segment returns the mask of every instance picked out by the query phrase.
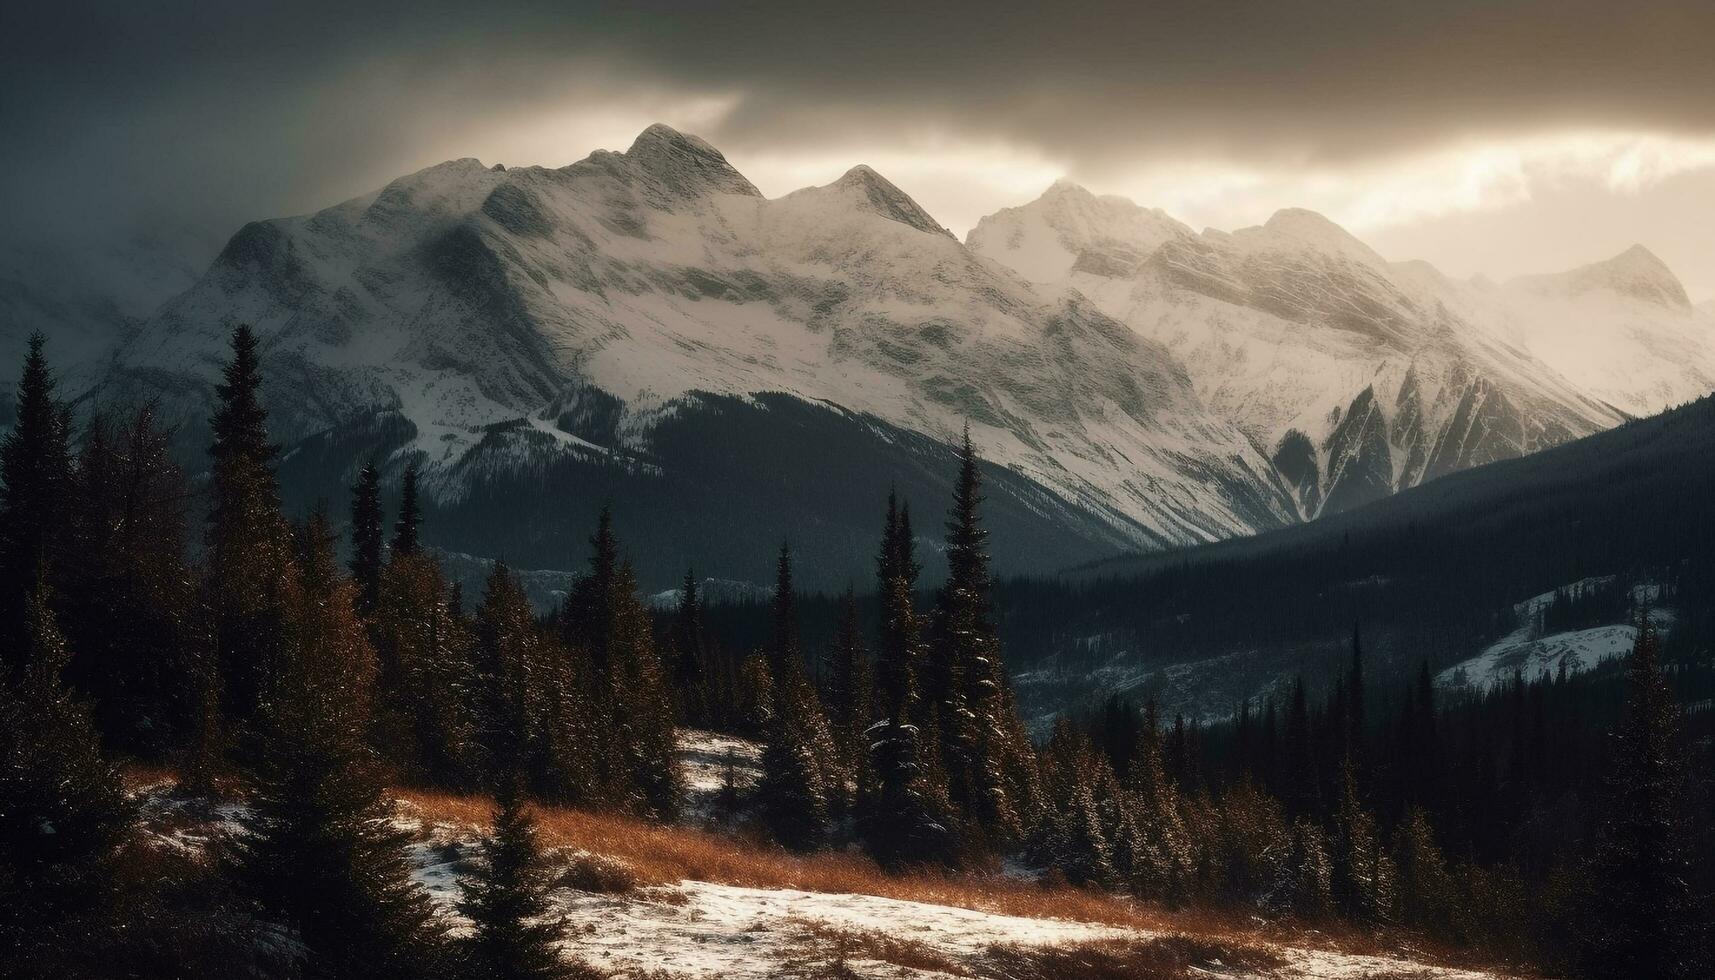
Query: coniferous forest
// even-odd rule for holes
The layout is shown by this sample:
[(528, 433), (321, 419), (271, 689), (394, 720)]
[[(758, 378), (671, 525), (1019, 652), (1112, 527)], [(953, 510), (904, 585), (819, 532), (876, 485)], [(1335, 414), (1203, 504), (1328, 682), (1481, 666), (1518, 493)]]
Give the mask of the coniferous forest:
[[(888, 874), (979, 880), (1011, 864), (1038, 869), (1046, 886), (1130, 896), (1143, 905), (1390, 936), (1544, 973), (1585, 977), (1707, 977), (1715, 912), (1715, 725), (1705, 624), (1715, 601), (1706, 564), (1687, 565), (1662, 581), (1680, 619), (1665, 637), (1629, 596), (1602, 590), (1561, 595), (1539, 615), (1554, 630), (1636, 616), (1636, 644), (1625, 659), (1585, 673), (1518, 677), (1485, 690), (1450, 695), (1395, 637), (1381, 671), (1363, 622), (1341, 622), (1336, 667), (1298, 676), (1208, 722), (1146, 698), (1091, 700), (1033, 736), (1022, 716), (1003, 625), (1025, 612), (1025, 587), (996, 582), (984, 517), (983, 472), (967, 432), (950, 501), (904, 500), (878, 474), (874, 578), (835, 596), (801, 594), (792, 541), (753, 541), (775, 568), (771, 600), (739, 612), (712, 607), (689, 569), (674, 609), (647, 606), (610, 510), (588, 513), (584, 566), (544, 614), (502, 560), (477, 594), (462, 594), (437, 561), (425, 474), (408, 464), (392, 488), (379, 458), (352, 474), (348, 495), (289, 513), (282, 503), (254, 332), (234, 330), (200, 469), (174, 459), (172, 433), (153, 405), (66, 405), (39, 334), (22, 368), (14, 425), (0, 448), (0, 963), (14, 977), (572, 977), (596, 974), (556, 955), (561, 929), (547, 896), (556, 879), (536, 821), (549, 806), (669, 824), (684, 818), (688, 792), (675, 755), (682, 730), (722, 732), (759, 743), (759, 778), (723, 786), (716, 824), (765, 852), (848, 853)], [(436, 903), (413, 871), (417, 842), (398, 816), (400, 786), (479, 799), (489, 815), (452, 910)], [(146, 774), (171, 774), (173, 806), (229, 827), (219, 839), (168, 848), (132, 790)], [(945, 580), (924, 581), (923, 541), (933, 542)], [(1447, 633), (1482, 632), (1448, 606)], [(1427, 601), (1402, 620), (1429, 623)]]

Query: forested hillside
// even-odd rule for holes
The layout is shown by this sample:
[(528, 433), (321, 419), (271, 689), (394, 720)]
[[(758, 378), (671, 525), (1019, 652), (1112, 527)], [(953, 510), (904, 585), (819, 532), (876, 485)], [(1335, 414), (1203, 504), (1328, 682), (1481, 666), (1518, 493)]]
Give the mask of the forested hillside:
[[(39, 334), (23, 367), (17, 422), (0, 446), (0, 621), (7, 637), (0, 710), (0, 948), (17, 976), (601, 977), (601, 970), (563, 955), (566, 893), (626, 891), (629, 871), (585, 850), (543, 849), (538, 819), (573, 812), (635, 834), (696, 818), (728, 843), (700, 845), (732, 875), (747, 853), (778, 882), (779, 854), (830, 855), (857, 881), (940, 880), (1008, 896), (1027, 873), (1057, 909), (1127, 896), (1125, 908), (1262, 919), (1272, 928), (1348, 930), (1376, 949), (1446, 942), (1474, 960), (1603, 975), (1699, 976), (1708, 959), (1711, 882), (1709, 654), (1701, 642), (1712, 580), (1701, 560), (1648, 561), (1637, 526), (1537, 570), (1481, 573), (1449, 551), (1458, 533), (1360, 524), (1333, 544), (1173, 560), (1140, 575), (996, 586), (979, 456), (965, 435), (938, 528), (896, 492), (878, 500), (872, 600), (801, 596), (793, 543), (753, 542), (775, 565), (766, 609), (710, 607), (689, 570), (675, 608), (656, 614), (644, 602), (612, 511), (591, 513), (586, 566), (542, 615), (503, 562), (493, 562), (480, 595), (464, 595), (428, 549), (418, 470), (407, 465), (397, 500), (384, 498), (379, 464), (359, 467), (338, 506), (283, 507), (255, 333), (235, 328), (211, 419), (207, 485), (187, 481), (150, 403), (75, 414), (59, 398)], [(1251, 630), (1270, 623), (1260, 588), (1288, 580), (1297, 555), (1300, 591), (1367, 572), (1378, 593), (1342, 608), (1295, 607), (1274, 634), (1284, 650), (1315, 636), (1329, 615), (1357, 618), (1326, 678), (1300, 670), (1276, 696), (1235, 698), (1230, 722), (1210, 726), (1145, 698), (1062, 713), (1043, 742), (1029, 737), (1011, 656), (1032, 654), (1022, 623), (1087, 625), (1097, 612), (1153, 629), (1138, 600), (1208, 602), (1171, 615), (1181, 633), (1256, 596)], [(1677, 609), (1670, 645), (1641, 617), (1626, 662), (1448, 698), (1420, 659), (1410, 685), (1378, 667), (1368, 623), (1379, 623), (1397, 662), (1413, 629), (1434, 628), (1433, 602), (1483, 602), (1478, 584), (1507, 588), (1623, 558), (1656, 576), (1648, 595)], [(1075, 968), (1093, 955), (1130, 976), (1162, 952), (1134, 929), (1123, 944), (1053, 953), (995, 945), (976, 951), (980, 970)], [(681, 729), (725, 732), (729, 749), (711, 807), (689, 815)], [(402, 814), (401, 796), (481, 811), (470, 856)], [(1252, 975), (1319, 976), (1276, 952), (1201, 946), (1173, 961), (1175, 978), (1241, 955)], [(1616, 604), (1612, 583), (1558, 593), (1534, 617), (1558, 627), (1603, 618)], [(1402, 582), (1446, 580), (1441, 592), (1389, 609), (1390, 573)], [(920, 593), (924, 541), (940, 549), (947, 575)], [(755, 780), (737, 779), (734, 736), (755, 742)], [(1479, 628), (1468, 611), (1435, 636)], [(1646, 447), (1689, 425), (1667, 420)], [(1226, 607), (1208, 600), (1224, 574)]]

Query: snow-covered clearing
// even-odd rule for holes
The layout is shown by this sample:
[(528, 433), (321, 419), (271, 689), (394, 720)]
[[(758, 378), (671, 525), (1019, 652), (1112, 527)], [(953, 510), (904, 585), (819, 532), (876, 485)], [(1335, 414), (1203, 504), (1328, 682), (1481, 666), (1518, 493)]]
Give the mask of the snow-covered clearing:
[(705, 731), (680, 730), (677, 756), (685, 781), (686, 794), (685, 807), (687, 816), (696, 820), (706, 819), (714, 810), (715, 802), (725, 783), (729, 762), (732, 768), (734, 784), (741, 792), (752, 786), (760, 775), (760, 745), (754, 741)]
[[(621, 856), (589, 853), (601, 848), (590, 840), (545, 837), (551, 861), (570, 870), (605, 865), (623, 872), (606, 884), (559, 871), (550, 897), (565, 926), (562, 951), (621, 980), (744, 980), (855, 977), (871, 980), (932, 980), (1004, 976), (995, 965), (995, 948), (1080, 948), (1094, 944), (1171, 942), (1171, 919), (1157, 932), (1147, 909), (1118, 902), (1116, 914), (1103, 922), (1061, 917), (1054, 894), (1043, 892), (1041, 906), (995, 903), (1012, 914), (936, 902), (961, 900), (885, 878), (876, 883), (895, 897), (851, 891), (756, 886), (768, 880), (754, 878), (746, 885), (686, 878), (676, 881), (623, 874), (629, 867)], [(1487, 974), (1437, 968), (1406, 960), (1288, 946), (1240, 931), (1210, 941), (1256, 952), (1279, 966), (1249, 968), (1211, 956), (1173, 977), (1265, 977), (1271, 980), (1346, 980), (1360, 977), (1407, 976), (1424, 980), (1489, 980)], [(456, 911), (462, 880), (479, 851), (481, 800), (435, 809), (418, 803), (402, 807), (395, 820), (418, 837), (409, 850), (415, 876), (457, 932), (469, 927)], [(162, 847), (198, 851), (236, 828), (242, 804), (207, 806), (177, 795), (172, 780), (148, 782), (135, 788), (149, 835)], [(694, 820), (722, 785), (729, 755), (742, 783), (754, 778), (758, 760), (755, 742), (701, 732), (684, 732), (680, 747)], [(1016, 868), (994, 885), (994, 898), (1021, 887)], [(706, 831), (688, 829), (656, 832), (709, 837)], [(746, 846), (724, 837), (730, 849)]]
[[(1522, 625), (1483, 649), (1479, 654), (1439, 672), (1437, 682), (1444, 686), (1486, 690), (1511, 679), (1517, 673), (1528, 681), (1555, 675), (1564, 665), (1568, 675), (1590, 670), (1607, 660), (1628, 655), (1636, 639), (1636, 628), (1629, 624), (1614, 624), (1535, 637), (1537, 614), (1557, 595), (1552, 590), (1519, 602), (1514, 607)], [(1648, 613), (1657, 629), (1666, 632), (1675, 621), (1671, 609), (1655, 608)], [(1659, 587), (1645, 583), (1634, 588), (1634, 602), (1647, 603), (1659, 599)], [(1569, 591), (1612, 582), (1612, 575), (1582, 580), (1565, 587)]]

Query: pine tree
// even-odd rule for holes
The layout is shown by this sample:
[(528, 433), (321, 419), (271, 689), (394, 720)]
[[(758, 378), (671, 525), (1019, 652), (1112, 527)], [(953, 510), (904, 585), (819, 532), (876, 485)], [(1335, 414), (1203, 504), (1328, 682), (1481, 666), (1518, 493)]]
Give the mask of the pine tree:
[(391, 552), (394, 559), (415, 554), (420, 547), (419, 530), (422, 521), (418, 496), (418, 468), (414, 462), (406, 468), (402, 479), (400, 509), (394, 525), (394, 534), (391, 544)]
[(1360, 802), (1354, 763), (1348, 758), (1342, 767), (1339, 805), (1336, 811), (1331, 852), (1333, 896), (1338, 907), (1348, 916), (1357, 921), (1374, 924), (1388, 921), (1392, 917), (1395, 893), (1394, 871), (1391, 859), (1381, 845), (1373, 817)]
[(146, 403), (119, 419), (98, 411), (89, 420), (74, 480), (72, 541), (79, 560), (67, 569), (60, 605), (70, 644), (78, 653), (67, 672), (68, 683), (91, 698), (105, 743), (120, 752), (159, 759), (191, 729), (194, 710), (188, 694), (194, 670), (191, 653), (199, 644), (194, 626), (195, 590), (185, 556), (187, 482), (170, 455), (169, 433), (158, 425), (153, 404)]
[(996, 845), (1015, 842), (1023, 831), (1018, 809), (1024, 789), (1008, 778), (1012, 756), (1029, 751), (1008, 715), (1009, 696), (990, 604), (992, 586), (986, 535), (978, 512), (982, 503), (980, 469), (967, 425), (965, 431), (953, 503), (946, 526), (946, 552), (950, 574), (938, 597), (932, 633), (929, 689), (943, 740), (941, 755), (948, 772), (950, 796), (974, 828)]
[(1435, 838), (1434, 830), (1425, 811), (1417, 807), (1411, 807), (1395, 831), (1394, 860), (1398, 875), (1399, 915), (1402, 923), (1437, 934), (1446, 934), (1452, 923), (1456, 899), (1453, 881)]
[(1292, 824), (1288, 852), (1281, 868), (1281, 877), (1272, 893), (1271, 904), (1274, 908), (1308, 919), (1325, 917), (1333, 908), (1332, 882), (1333, 874), (1324, 836), (1320, 828), (1308, 816), (1300, 816)]
[(849, 779), (853, 785), (862, 785), (867, 778), (868, 762), (866, 731), (871, 723), (871, 683), (869, 666), (859, 622), (855, 594), (849, 588), (843, 600), (832, 651), (827, 696), (837, 755), (837, 765), (842, 783)]
[(813, 745), (797, 720), (809, 710), (801, 702), (806, 686), (788, 684), (778, 687), (775, 708), (765, 730), (761, 761), (761, 775), (755, 793), (756, 810), (763, 823), (778, 842), (794, 850), (810, 850), (823, 843), (830, 814), (828, 797), (821, 760), (817, 759)]
[(1689, 977), (1709, 975), (1700, 933), (1706, 927), (1691, 891), (1683, 751), (1678, 741), (1679, 709), (1662, 674), (1657, 633), (1647, 614), (1641, 614), (1629, 666), (1629, 691), (1625, 714), (1614, 735), (1607, 794), (1587, 877), (1591, 885), (1584, 939), (1584, 964), (1590, 976)]
[(525, 808), (521, 777), (502, 778), (492, 830), (482, 841), (482, 858), (473, 873), (462, 880), (463, 896), (458, 903), (459, 911), (472, 922), (472, 932), (460, 942), (460, 975), (475, 980), (547, 980), (574, 976), (572, 970), (559, 954), (555, 943), (563, 929), (551, 917), (548, 876), (536, 839), (534, 822)]
[(71, 655), (51, 609), (46, 584), (40, 581), (24, 601), (24, 632), (27, 638), (17, 689), (0, 679), (0, 943), (12, 968), (27, 976), (31, 962), (52, 963), (93, 938), (86, 932), (91, 917), (99, 918), (112, 902), (117, 856), (130, 835), (133, 813), (114, 767), (103, 758), (89, 708), (64, 685), (62, 675)]
[(1320, 808), (1317, 773), (1314, 756), (1312, 727), (1307, 693), (1302, 676), (1296, 676), (1294, 682), (1286, 716), (1284, 739), (1285, 758), (1283, 775), (1285, 792), (1283, 801), (1289, 816), (1295, 817), (1315, 815)]
[(669, 630), (673, 669), (673, 687), (677, 695), (680, 720), (689, 725), (706, 725), (709, 719), (708, 694), (705, 672), (707, 656), (705, 631), (702, 619), (702, 601), (694, 571), (688, 568), (681, 586), (678, 606)]
[(798, 639), (799, 633), (790, 549), (783, 545), (779, 554), (773, 608), (774, 615), (767, 654), (774, 695), (769, 721), (765, 727), (761, 777), (756, 792), (758, 813), (780, 843), (801, 851), (821, 844), (831, 815), (830, 804), (833, 792), (830, 763), (835, 753), (827, 722), (806, 675)]
[(15, 667), (28, 639), (23, 632), (24, 612), (30, 594), (40, 579), (57, 584), (61, 570), (61, 555), (69, 530), (69, 496), (72, 476), (67, 415), (55, 396), (56, 382), (44, 356), (45, 337), (39, 332), (30, 335), (28, 352), (15, 397), (15, 422), (0, 444), (0, 566), (0, 656), (0, 667)]
[(683, 789), (673, 758), (676, 743), (675, 704), (670, 675), (655, 645), (651, 614), (639, 597), (634, 572), (622, 559), (609, 508), (603, 506), (592, 538), (588, 572), (574, 584), (561, 611), (560, 625), (567, 647), (588, 657), (586, 689), (596, 717), (594, 727), (607, 741), (595, 754), (602, 781), (634, 811), (664, 819), (672, 819), (681, 804)]
[(359, 611), (367, 615), (375, 610), (380, 598), (383, 557), (383, 517), (380, 493), (380, 471), (372, 458), (359, 472), (357, 483), (351, 488), (351, 556), (349, 565), (353, 579), (358, 588)]
[(382, 570), (378, 603), (369, 622), (378, 662), (377, 741), (392, 765), (415, 778), (453, 787), (473, 787), (480, 767), (474, 749), (478, 740), (476, 718), (477, 682), (472, 656), (473, 638), (463, 618), (450, 607), (450, 591), (438, 564), (423, 551), (392, 561)]
[(1132, 874), (1132, 886), (1140, 896), (1177, 905), (1188, 896), (1191, 858), (1189, 836), (1181, 815), (1178, 792), (1166, 769), (1164, 761), (1158, 707), (1152, 696), (1146, 704), (1143, 722), (1132, 756), (1127, 789), (1132, 797), (1139, 838), (1139, 847)]
[(326, 517), (316, 517), (299, 533), (295, 573), (287, 585), (285, 636), (262, 691), (255, 784), (233, 855), (237, 877), (261, 916), (293, 928), (306, 953), (308, 971), (317, 976), (418, 978), (438, 968), (445, 933), (424, 892), (412, 881), (406, 847), (411, 837), (394, 825), (377, 758), (367, 741), (374, 660), (352, 607), (353, 587), (339, 578)]
[(261, 386), (259, 341), (250, 327), (240, 325), (232, 336), (233, 359), (224, 368), (223, 381), (215, 387), (219, 403), (210, 424), (215, 437), (211, 446), (213, 506), (210, 513), (205, 554), (206, 603), (214, 619), (216, 667), (222, 683), (222, 712), (239, 725), (250, 722), (257, 712), (261, 686), (281, 630), (283, 582), (289, 564), (290, 534), (280, 511), (279, 495), (272, 466), (278, 448), (268, 442), (260, 393)]
[(876, 669), (874, 715), (879, 719), (903, 722), (917, 716), (919, 691), (917, 678), (920, 656), (912, 591), (916, 567), (912, 541), (901, 531), (901, 516), (895, 495), (890, 492), (881, 545), (877, 559), (880, 608), (879, 645)]

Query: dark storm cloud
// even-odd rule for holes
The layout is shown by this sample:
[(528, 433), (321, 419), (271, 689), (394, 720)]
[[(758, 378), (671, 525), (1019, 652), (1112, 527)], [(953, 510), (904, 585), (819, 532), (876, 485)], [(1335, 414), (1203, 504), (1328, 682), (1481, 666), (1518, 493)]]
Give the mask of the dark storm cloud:
[(620, 99), (637, 90), (731, 93), (737, 105), (707, 136), (727, 149), (789, 152), (924, 128), (1042, 150), (1086, 173), (1166, 150), (1217, 153), (1239, 161), (1346, 161), (1469, 135), (1562, 125), (1604, 125), (1715, 133), (1715, 4), (1707, 0), (1454, 2), (1239, 2), (1086, 4), (710, 2), (557, 3), (503, 0), (474, 3), (10, 3), (0, 8), (0, 152), (8, 226), (22, 234), (170, 215), (193, 226), (228, 230), (241, 218), (315, 206), (423, 162), (420, 153), (495, 119)]

